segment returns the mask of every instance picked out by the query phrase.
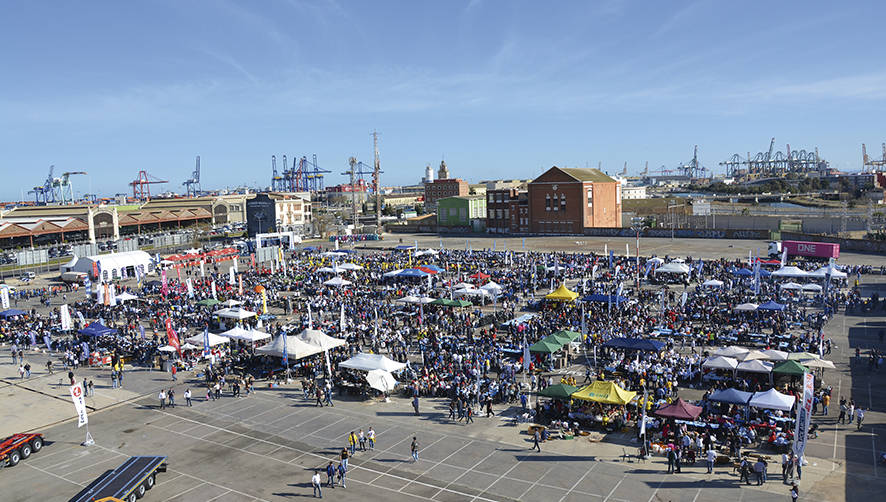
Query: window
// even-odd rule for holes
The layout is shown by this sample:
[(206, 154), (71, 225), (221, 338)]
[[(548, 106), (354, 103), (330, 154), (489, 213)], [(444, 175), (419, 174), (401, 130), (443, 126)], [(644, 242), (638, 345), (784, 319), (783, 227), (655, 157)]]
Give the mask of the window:
[(561, 194), (560, 199), (560, 203), (561, 209), (562, 211), (566, 211), (566, 198), (565, 194)]
[(587, 206), (592, 208), (593, 204), (593, 186), (589, 186), (587, 190)]
[(449, 214), (451, 217), (455, 217), (457, 213), (457, 208), (456, 208), (452, 207), (454, 208), (449, 208)]
[(467, 212), (466, 208), (459, 208), (459, 220), (463, 222), (467, 222)]
[(552, 208), (553, 206), (553, 211), (558, 211), (559, 209), (558, 198), (556, 192), (553, 196), (553, 201)]
[(491, 203), (493, 202), (493, 195), (491, 192), (488, 196), (488, 202)]
[(551, 210), (551, 201), (550, 194), (546, 194), (545, 205), (546, 212)]
[(494, 219), (494, 210), (490, 209), (488, 209), (488, 218), (490, 219)]
[(505, 209), (504, 212), (504, 219), (508, 219), (509, 217), (509, 209)]

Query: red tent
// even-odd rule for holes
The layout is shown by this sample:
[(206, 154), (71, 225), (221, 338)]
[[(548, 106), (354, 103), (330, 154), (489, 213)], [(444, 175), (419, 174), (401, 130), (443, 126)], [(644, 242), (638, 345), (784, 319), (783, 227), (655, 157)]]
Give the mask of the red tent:
[(469, 276), (470, 278), (475, 279), (487, 279), (491, 277), (490, 275), (483, 273), (478, 271), (478, 272), (474, 274)]
[(437, 271), (423, 266), (418, 266), (417, 269), (429, 274), (433, 274), (432, 275), (439, 273)]
[(688, 403), (680, 398), (676, 402), (658, 409), (654, 412), (656, 416), (686, 420), (695, 420), (701, 413), (703, 408)]

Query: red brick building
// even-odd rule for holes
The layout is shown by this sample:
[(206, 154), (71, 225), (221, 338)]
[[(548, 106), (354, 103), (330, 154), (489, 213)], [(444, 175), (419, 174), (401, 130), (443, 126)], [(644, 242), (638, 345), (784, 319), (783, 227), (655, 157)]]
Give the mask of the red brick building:
[(615, 180), (597, 169), (559, 168), (554, 166), (528, 184), (529, 232), (540, 234), (582, 234), (585, 228), (604, 227), (621, 227), (622, 214), (620, 184)]
[(487, 190), (487, 229), (488, 233), (511, 234), (522, 234), (529, 233), (529, 226), (530, 222), (529, 215), (528, 193), (514, 188)]
[(444, 179), (439, 179), (424, 184), (425, 194), (425, 204), (435, 204), (437, 200), (450, 197), (463, 196), (469, 195), (469, 185), (465, 180), (454, 178), (448, 178)]

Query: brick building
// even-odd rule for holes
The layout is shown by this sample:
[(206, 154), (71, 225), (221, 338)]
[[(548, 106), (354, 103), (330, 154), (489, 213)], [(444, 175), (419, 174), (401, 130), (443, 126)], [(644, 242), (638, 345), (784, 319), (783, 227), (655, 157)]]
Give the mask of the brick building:
[(456, 178), (445, 178), (443, 179), (437, 179), (429, 183), (425, 183), (424, 189), (425, 204), (434, 204), (440, 199), (451, 197), (469, 196), (469, 184), (464, 180)]
[(523, 234), (529, 232), (529, 214), (528, 193), (514, 188), (488, 190), (486, 195), (487, 199), (487, 229), (488, 233), (511, 234)]
[(622, 210), (621, 201), (621, 186), (617, 181), (597, 169), (561, 168), (554, 166), (528, 184), (528, 202), (529, 232), (540, 234), (582, 234), (585, 228), (606, 227), (621, 227)]

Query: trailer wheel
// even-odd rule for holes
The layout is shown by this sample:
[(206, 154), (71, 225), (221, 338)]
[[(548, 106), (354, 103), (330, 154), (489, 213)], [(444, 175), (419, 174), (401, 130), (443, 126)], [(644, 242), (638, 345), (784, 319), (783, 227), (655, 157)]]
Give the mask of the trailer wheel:
[(149, 490), (154, 487), (155, 483), (155, 474), (151, 474), (145, 481), (145, 487), (148, 491)]
[(136, 502), (137, 500), (137, 496), (134, 490), (127, 498), (127, 502)]
[(26, 443), (21, 448), (21, 455), (22, 459), (26, 459), (30, 456), (32, 452), (32, 448), (30, 444)]
[(31, 441), (32, 449), (35, 453), (41, 450), (43, 445), (43, 441), (41, 437), (37, 437)]
[(146, 489), (145, 483), (142, 483), (136, 488), (135, 493), (137, 498), (140, 499), (145, 495)]
[(21, 455), (19, 451), (18, 450), (14, 450), (9, 453), (8, 460), (8, 465), (9, 467), (13, 467), (18, 464), (21, 459)]

